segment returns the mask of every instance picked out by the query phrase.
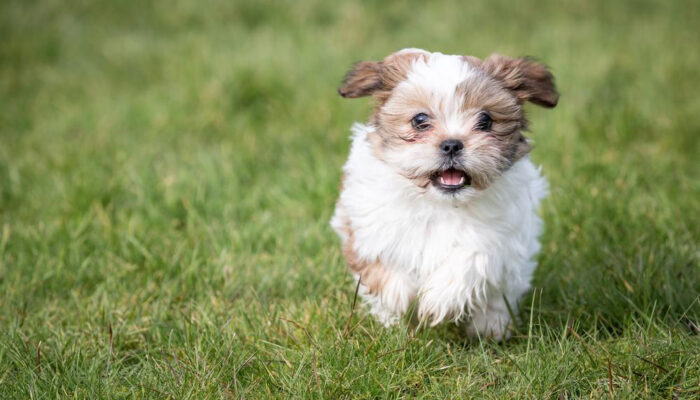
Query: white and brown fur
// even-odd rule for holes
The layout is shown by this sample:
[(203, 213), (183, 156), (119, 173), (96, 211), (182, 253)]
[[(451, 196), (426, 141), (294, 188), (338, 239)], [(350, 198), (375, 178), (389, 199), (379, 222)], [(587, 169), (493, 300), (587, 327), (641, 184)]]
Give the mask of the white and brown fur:
[[(558, 99), (552, 76), (545, 66), (527, 58), (509, 58), (495, 54), (483, 60), (470, 56), (455, 56), (406, 48), (378, 62), (360, 62), (354, 66), (339, 89), (341, 95), (348, 98), (374, 96), (376, 104), (370, 123), (353, 125), (353, 142), (349, 158), (344, 167), (343, 184), (331, 224), (342, 240), (344, 254), (350, 270), (360, 281), (360, 294), (370, 306), (370, 312), (385, 325), (395, 324), (415, 300), (420, 318), (435, 324), (448, 319), (469, 321), (468, 332), (498, 339), (507, 338), (511, 311), (515, 311), (519, 300), (528, 289), (536, 265), (533, 258), (540, 248), (541, 221), (536, 212), (541, 199), (546, 195), (547, 183), (529, 158), (530, 145), (522, 132), (528, 127), (522, 104), (527, 101), (546, 107), (555, 107)], [(467, 179), (468, 185), (454, 190), (443, 190), (435, 179), (448, 168), (456, 169)], [(447, 139), (460, 141), (464, 148), (447, 158), (439, 149)], [(429, 128), (419, 130), (410, 122), (420, 112), (430, 117)], [(475, 126), (482, 113), (488, 113), (492, 121), (488, 130), (477, 130)]]

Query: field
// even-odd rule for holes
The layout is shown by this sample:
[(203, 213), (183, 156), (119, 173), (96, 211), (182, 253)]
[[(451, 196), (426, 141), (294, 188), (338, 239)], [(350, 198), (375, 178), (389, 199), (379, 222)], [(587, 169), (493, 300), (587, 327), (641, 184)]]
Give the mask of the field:
[[(700, 4), (696, 1), (646, 1), (418, 2), (159, 0), (150, 2), (40, 1), (4, 0), (0, 5), (0, 398), (482, 398), (697, 398), (700, 394), (700, 58)], [(557, 109), (529, 108), (534, 159), (550, 180), (551, 192), (541, 210), (546, 226), (533, 292), (525, 298), (515, 337), (505, 344), (467, 339), (458, 325), (415, 330), (408, 323), (388, 330), (371, 320), (358, 304), (351, 314), (354, 288), (329, 221), (338, 191), (340, 171), (349, 147), (349, 125), (370, 115), (370, 101), (340, 99), (335, 90), (351, 63), (363, 59), (378, 59), (402, 47), (420, 47), (452, 54), (534, 56), (550, 65), (562, 95)]]

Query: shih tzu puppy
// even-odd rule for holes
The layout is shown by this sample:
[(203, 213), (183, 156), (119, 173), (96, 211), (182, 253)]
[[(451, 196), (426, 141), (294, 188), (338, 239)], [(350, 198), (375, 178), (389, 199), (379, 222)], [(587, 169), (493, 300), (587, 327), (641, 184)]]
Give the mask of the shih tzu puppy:
[(536, 263), (533, 258), (540, 249), (538, 238), (542, 223), (537, 214), (538, 205), (547, 192), (547, 182), (528, 156), (531, 146), (523, 133), (528, 125), (522, 105), (527, 101), (550, 108), (557, 104), (558, 96), (552, 76), (545, 66), (530, 59), (493, 55), (483, 60), (475, 57), (433, 53), (418, 49), (404, 49), (378, 62), (359, 62), (349, 71), (338, 92), (347, 99), (373, 95), (377, 103), (369, 124), (354, 124), (350, 155), (345, 165), (341, 191), (331, 224), (340, 237), (348, 267), (359, 283), (359, 292), (376, 318), (386, 326), (395, 324), (414, 301), (419, 319), (434, 325), (446, 320), (468, 322), (468, 334), (501, 340), (508, 338), (510, 321), (520, 299), (529, 288)]

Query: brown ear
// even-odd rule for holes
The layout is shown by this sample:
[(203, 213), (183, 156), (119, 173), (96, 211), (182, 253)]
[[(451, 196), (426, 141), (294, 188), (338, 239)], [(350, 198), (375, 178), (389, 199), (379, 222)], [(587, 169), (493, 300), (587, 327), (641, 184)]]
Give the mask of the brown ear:
[(417, 49), (405, 49), (389, 55), (384, 60), (379, 62), (369, 61), (357, 62), (347, 74), (338, 91), (341, 96), (348, 98), (353, 98), (372, 95), (381, 103), (387, 99), (395, 86), (405, 79), (414, 62), (422, 57), (425, 60), (427, 52)]
[(383, 68), (381, 62), (367, 61), (363, 61), (355, 64), (351, 70), (347, 73), (343, 82), (338, 89), (338, 93), (345, 98), (354, 98), (367, 96), (382, 88), (383, 84), (382, 77), (382, 72)]
[(493, 77), (502, 82), (505, 88), (513, 91), (521, 101), (529, 101), (538, 105), (549, 108), (555, 107), (558, 101), (559, 95), (555, 88), (554, 79), (552, 75), (544, 64), (539, 63), (530, 58), (525, 57), (521, 58), (514, 58), (506, 57), (498, 54), (494, 54), (483, 60), (482, 67)]

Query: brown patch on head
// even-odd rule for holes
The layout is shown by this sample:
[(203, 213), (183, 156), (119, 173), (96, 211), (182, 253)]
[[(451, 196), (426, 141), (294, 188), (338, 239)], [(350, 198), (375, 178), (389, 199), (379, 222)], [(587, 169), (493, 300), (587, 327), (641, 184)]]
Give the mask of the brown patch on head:
[[(388, 117), (389, 121), (383, 122), (378, 121), (380, 110), (392, 94), (394, 88), (406, 78), (415, 61), (421, 58), (426, 61), (428, 53), (418, 50), (404, 50), (389, 55), (383, 61), (364, 61), (356, 63), (346, 76), (338, 91), (341, 96), (347, 98), (357, 98), (371, 95), (376, 99), (375, 108), (372, 118), (373, 125), (379, 126), (391, 124), (391, 117)], [(383, 159), (383, 152), (386, 146), (392, 144), (397, 145), (406, 140), (411, 140), (407, 137), (398, 137), (394, 135), (372, 135), (367, 138), (377, 158)]]
[[(484, 71), (504, 88), (512, 93), (518, 101), (517, 105), (500, 95), (492, 95), (484, 104), (492, 103), (491, 107), (486, 106), (495, 122), (500, 122), (495, 125), (494, 133), (502, 139), (502, 147), (511, 164), (526, 155), (532, 149), (522, 131), (527, 129), (528, 122), (520, 106), (525, 100), (547, 108), (552, 108), (557, 105), (559, 96), (554, 83), (554, 78), (545, 65), (527, 57), (513, 58), (494, 54), (482, 61), (475, 57), (465, 56), (465, 60)], [(494, 107), (497, 103), (503, 107)]]
[(377, 295), (385, 285), (389, 277), (389, 273), (379, 260), (370, 261), (360, 258), (357, 254), (354, 248), (354, 233), (349, 220), (345, 220), (342, 232), (348, 236), (343, 245), (343, 252), (347, 265), (351, 272), (359, 275), (361, 282), (367, 289), (369, 294)]
[[(487, 113), (493, 122), (488, 132), (477, 133), (466, 140), (465, 147), (470, 151), (485, 154), (499, 154), (501, 159), (495, 159), (483, 170), (495, 168), (499, 171), (502, 171), (527, 154), (531, 148), (522, 132), (527, 126), (527, 121), (520, 101), (508, 90), (504, 90), (500, 83), (486, 73), (480, 73), (465, 81), (457, 87), (457, 95), (463, 99), (462, 108), (464, 112), (474, 111)], [(485, 188), (492, 178), (486, 179), (487, 174), (474, 174), (474, 187)]]

